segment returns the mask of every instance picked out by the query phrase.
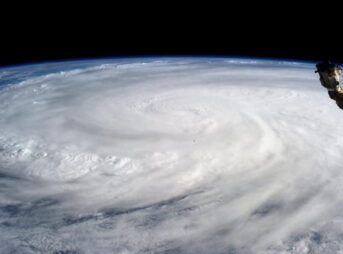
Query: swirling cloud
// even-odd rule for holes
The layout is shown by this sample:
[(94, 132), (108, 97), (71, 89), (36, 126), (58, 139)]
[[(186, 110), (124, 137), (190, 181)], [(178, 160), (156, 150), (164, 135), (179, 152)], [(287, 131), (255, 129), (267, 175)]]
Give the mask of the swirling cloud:
[(0, 107), (0, 247), (2, 253), (84, 253), (277, 253), (331, 253), (342, 248), (341, 206), (342, 202), (342, 161), (343, 137), (341, 133), (343, 122), (341, 111), (331, 104), (313, 72), (314, 68), (311, 64), (278, 61), (216, 58), (146, 58), (44, 64), (5, 69), (1, 72)]

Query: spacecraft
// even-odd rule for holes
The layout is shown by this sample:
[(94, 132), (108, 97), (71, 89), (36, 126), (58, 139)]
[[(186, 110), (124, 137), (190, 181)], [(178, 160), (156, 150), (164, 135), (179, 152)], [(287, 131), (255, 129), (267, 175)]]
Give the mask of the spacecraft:
[(342, 68), (334, 64), (329, 61), (325, 61), (321, 62), (316, 65), (317, 70), (314, 72), (319, 74), (321, 85), (327, 89), (330, 98), (336, 101), (337, 106), (342, 109), (343, 109), (343, 89), (340, 85), (340, 75), (342, 71)]

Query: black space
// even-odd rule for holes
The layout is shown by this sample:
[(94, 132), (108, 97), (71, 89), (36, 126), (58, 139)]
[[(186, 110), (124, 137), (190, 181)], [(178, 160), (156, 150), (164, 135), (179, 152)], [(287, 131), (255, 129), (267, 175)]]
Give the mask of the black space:
[[(44, 10), (38, 9), (33, 14), (22, 7), (22, 12), (6, 18), (2, 21), (3, 26), (1, 34), (0, 65), (4, 65), (77, 58), (152, 55), (206, 55), (266, 57), (312, 60), (331, 60), (338, 63), (343, 61), (343, 44), (339, 43), (340, 26), (332, 17), (326, 18), (326, 10), (321, 10), (321, 5), (316, 12), (294, 6), (283, 6), (279, 3), (262, 10), (245, 2), (231, 7), (217, 6), (213, 8), (203, 4), (201, 10), (194, 7), (173, 6), (169, 3), (160, 4), (158, 11), (149, 6), (138, 6), (134, 3), (128, 3), (136, 8), (109, 7), (95, 8), (89, 6), (85, 11), (83, 6), (72, 7), (62, 5), (58, 9), (55, 5)], [(312, 12), (312, 17), (305, 16), (308, 12)]]

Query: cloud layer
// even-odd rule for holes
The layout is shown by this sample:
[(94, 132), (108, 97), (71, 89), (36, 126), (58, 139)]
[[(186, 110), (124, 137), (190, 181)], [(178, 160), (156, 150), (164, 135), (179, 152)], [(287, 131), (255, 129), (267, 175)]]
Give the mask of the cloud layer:
[(82, 253), (337, 253), (342, 249), (342, 176), (343, 121), (342, 113), (321, 87), (311, 64), (286, 62), (216, 58), (153, 58), (149, 59), (108, 60), (57, 64), (45, 64), (5, 69), (1, 71), (0, 111), (0, 253)]

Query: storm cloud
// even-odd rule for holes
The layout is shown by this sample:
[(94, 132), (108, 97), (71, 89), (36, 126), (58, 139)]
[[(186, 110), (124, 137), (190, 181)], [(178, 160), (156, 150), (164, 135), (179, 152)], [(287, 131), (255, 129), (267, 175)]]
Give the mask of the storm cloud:
[(300, 62), (217, 58), (137, 58), (41, 64), (0, 69), (0, 253), (11, 253), (195, 253), (336, 253), (343, 249), (342, 182), (343, 121), (342, 112), (329, 100), (325, 91), (320, 85), (312, 64)]

